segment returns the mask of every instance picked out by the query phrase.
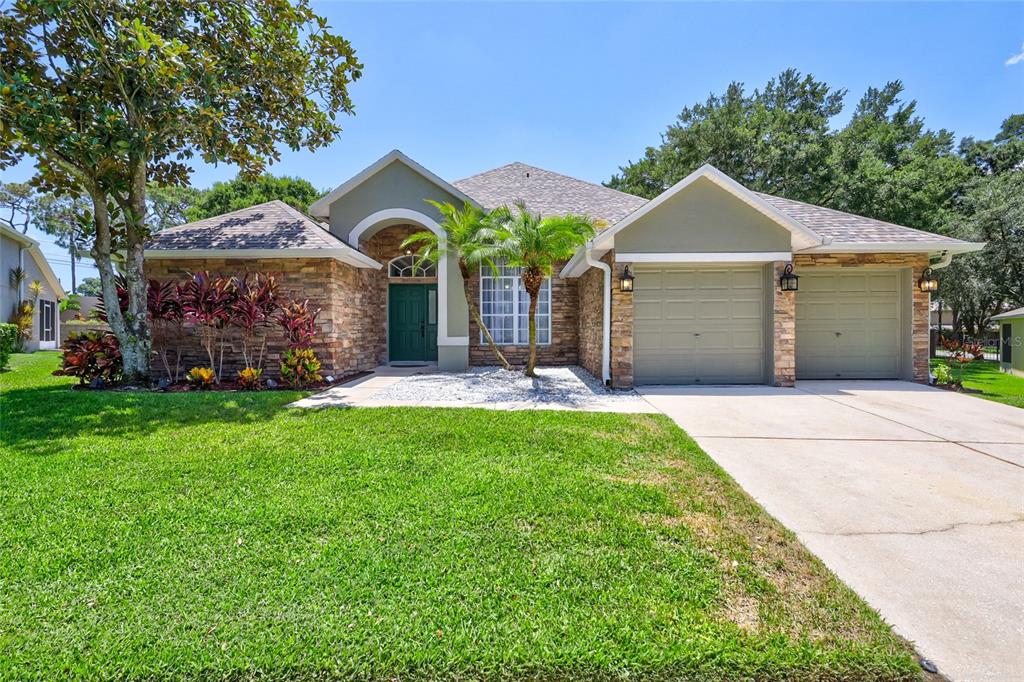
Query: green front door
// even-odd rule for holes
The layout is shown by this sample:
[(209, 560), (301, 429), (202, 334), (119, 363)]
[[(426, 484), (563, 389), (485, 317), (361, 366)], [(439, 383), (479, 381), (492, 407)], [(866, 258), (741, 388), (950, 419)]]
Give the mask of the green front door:
[(390, 284), (389, 289), (389, 361), (435, 361), (437, 357), (437, 284)]

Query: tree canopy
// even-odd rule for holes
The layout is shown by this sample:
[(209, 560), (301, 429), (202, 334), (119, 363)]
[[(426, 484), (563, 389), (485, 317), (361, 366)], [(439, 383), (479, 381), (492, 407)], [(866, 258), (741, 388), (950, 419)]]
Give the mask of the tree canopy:
[(193, 203), (186, 211), (187, 218), (191, 221), (202, 219), (273, 200), (280, 200), (303, 212), (324, 193), (305, 180), (297, 177), (277, 176), (265, 173), (252, 179), (241, 175), (227, 182), (218, 182), (208, 189), (198, 193)]
[(702, 165), (709, 162), (748, 188), (933, 232), (989, 243), (982, 253), (958, 257), (943, 274), (940, 295), (948, 302), (954, 302), (955, 324), (978, 330), (1002, 307), (1024, 304), (1024, 114), (1009, 115), (993, 140), (963, 139), (957, 146), (953, 131), (928, 129), (913, 100), (903, 101), (903, 85), (899, 80), (865, 91), (844, 126), (835, 126), (847, 92), (790, 69), (749, 93), (742, 83), (731, 83), (724, 93), (684, 108), (663, 134), (660, 145), (648, 147), (640, 159), (627, 164), (605, 184), (644, 197), (654, 197)]
[[(310, 8), (308, 0), (20, 0), (0, 10), (0, 169), (30, 156), (37, 167), (31, 183), (42, 191), (89, 196), (92, 205), (94, 234), (90, 248), (100, 274), (109, 321), (120, 343), (126, 379), (139, 384), (148, 380), (151, 337), (146, 311), (147, 284), (143, 270), (143, 242), (149, 231), (147, 195), (149, 185), (187, 186), (191, 160), (197, 156), (207, 163), (232, 163), (248, 175), (257, 175), (280, 156), (279, 146), (314, 149), (331, 143), (341, 130), (337, 115), (353, 112), (347, 86), (362, 73), (353, 48)], [(124, 254), (122, 268), (127, 282), (128, 304), (123, 314), (118, 305), (111, 257), (116, 251)]]

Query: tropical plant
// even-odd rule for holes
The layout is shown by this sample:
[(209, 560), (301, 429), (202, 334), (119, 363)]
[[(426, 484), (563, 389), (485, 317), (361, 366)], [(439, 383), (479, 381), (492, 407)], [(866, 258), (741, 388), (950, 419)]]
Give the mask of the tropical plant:
[[(267, 328), (279, 306), (278, 284), (272, 275), (247, 274), (243, 277), (234, 279), (233, 284), (235, 295), (230, 307), (231, 323), (242, 331), (242, 353), (246, 368), (261, 369), (267, 336)], [(257, 330), (261, 330), (259, 351), (254, 359), (252, 347)]]
[(451, 203), (426, 200), (444, 216), (440, 226), (445, 232), (444, 240), (431, 230), (414, 233), (402, 242), (401, 248), (418, 247), (418, 260), (435, 262), (449, 254), (455, 255), (463, 281), (463, 292), (472, 318), (479, 327), (499, 364), (507, 370), (512, 368), (495, 342), (481, 315), (476, 298), (471, 292), (472, 280), (483, 266), (494, 268), (493, 256), (496, 248), (493, 239), (493, 231), (488, 223), (484, 210), (468, 202), (460, 209)]
[(263, 373), (262, 369), (248, 367), (238, 371), (238, 382), (240, 387), (244, 390), (259, 390), (261, 387), (261, 378)]
[(38, 301), (38, 300), (42, 294), (44, 288), (42, 282), (38, 280), (33, 280), (28, 287), (29, 292), (32, 297), (33, 301), (33, 307)]
[(30, 301), (24, 300), (17, 303), (9, 321), (18, 328), (18, 339), (16, 345), (15, 350), (19, 352), (24, 349), (24, 344), (31, 336), (33, 320), (34, 304)]
[(81, 297), (77, 294), (69, 294), (68, 297), (60, 301), (59, 306), (61, 312), (70, 311), (81, 311)]
[(963, 371), (965, 366), (983, 357), (984, 347), (981, 343), (951, 338), (940, 341), (942, 348), (947, 352), (947, 362), (952, 374), (952, 385), (962, 386)]
[(28, 278), (28, 273), (20, 266), (11, 268), (9, 272), (9, 281), (10, 287), (16, 291), (20, 297), (21, 286)]
[(80, 384), (89, 384), (98, 379), (110, 384), (121, 378), (123, 366), (118, 340), (111, 332), (90, 331), (82, 333), (71, 333), (62, 347), (63, 352), (61, 368), (52, 373), (58, 376), (74, 376), (79, 378)]
[(289, 349), (304, 349), (310, 346), (318, 330), (316, 321), (321, 309), (311, 311), (308, 299), (301, 302), (290, 300), (280, 305), (280, 311), (276, 317), (277, 322), (286, 333)]
[(0, 371), (7, 368), (10, 356), (14, 351), (17, 346), (20, 331), (16, 325), (5, 323), (0, 323)]
[(943, 363), (941, 364), (937, 364), (934, 368), (935, 383), (941, 385), (949, 385), (953, 383), (953, 377), (952, 372), (948, 364)]
[[(332, 33), (327, 21), (312, 10), (308, 0), (201, 0), (172, 2), (147, 0), (56, 0), (4, 3), (0, 11), (0, 89), (0, 170), (31, 157), (37, 166), (31, 184), (46, 191), (90, 196), (94, 232), (87, 245), (98, 268), (109, 310), (109, 323), (120, 340), (127, 382), (147, 383), (150, 370), (150, 325), (147, 314), (143, 247), (151, 230), (147, 217), (149, 185), (186, 186), (195, 158), (236, 165), (247, 176), (262, 173), (268, 161), (279, 158), (281, 147), (315, 149), (332, 143), (341, 131), (338, 115), (353, 111), (347, 88), (363, 69), (348, 41)], [(114, 260), (119, 258), (128, 283), (129, 303), (126, 314), (114, 308)]]
[(311, 384), (319, 382), (322, 378), (319, 372), (321, 364), (310, 347), (295, 347), (288, 350), (283, 357), (280, 366), (281, 379), (289, 385), (298, 388), (303, 388)]
[[(221, 367), (223, 358), (223, 332), (230, 319), (235, 296), (231, 281), (223, 277), (213, 277), (206, 271), (195, 272), (180, 288), (178, 295), (184, 320), (199, 325), (201, 332), (201, 342), (208, 355), (211, 367)], [(219, 346), (221, 363), (215, 361), (215, 350)], [(219, 383), (220, 374), (218, 370), (216, 378)]]
[(504, 205), (496, 209), (487, 217), (494, 230), (495, 254), (511, 266), (521, 268), (521, 281), (530, 298), (528, 312), (529, 354), (525, 370), (527, 376), (536, 376), (537, 342), (536, 315), (540, 292), (545, 279), (552, 275), (555, 264), (570, 258), (578, 247), (594, 236), (596, 230), (594, 221), (583, 215), (544, 216), (530, 212), (522, 201), (515, 203), (515, 211)]
[(186, 379), (191, 387), (201, 390), (206, 390), (211, 388), (218, 379), (216, 374), (213, 368), (201, 367), (193, 367), (186, 375)]

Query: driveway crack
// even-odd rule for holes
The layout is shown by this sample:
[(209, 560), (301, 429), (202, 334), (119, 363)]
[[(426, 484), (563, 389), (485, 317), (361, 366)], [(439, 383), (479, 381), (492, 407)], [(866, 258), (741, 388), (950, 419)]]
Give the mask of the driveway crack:
[(884, 536), (888, 535), (899, 536), (920, 536), (932, 534), (949, 532), (964, 527), (989, 527), (1024, 523), (1024, 515), (1019, 515), (1017, 518), (987, 522), (961, 522), (949, 524), (938, 528), (913, 531), (856, 531), (834, 532), (812, 531), (797, 531), (802, 534), (821, 536), (842, 537), (875, 536)]

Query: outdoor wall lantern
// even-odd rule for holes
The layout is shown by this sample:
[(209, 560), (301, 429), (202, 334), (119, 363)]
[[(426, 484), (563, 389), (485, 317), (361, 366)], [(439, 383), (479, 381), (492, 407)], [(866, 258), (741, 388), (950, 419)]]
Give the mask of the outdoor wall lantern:
[(930, 267), (924, 270), (921, 277), (918, 282), (919, 289), (924, 292), (932, 292), (937, 290), (939, 283)]
[(780, 277), (780, 287), (781, 291), (798, 291), (798, 286), (799, 276), (793, 274), (793, 268), (792, 264), (787, 264), (782, 275)]
[(628, 265), (626, 265), (623, 273), (620, 277), (620, 291), (627, 293), (633, 292), (634, 278)]

